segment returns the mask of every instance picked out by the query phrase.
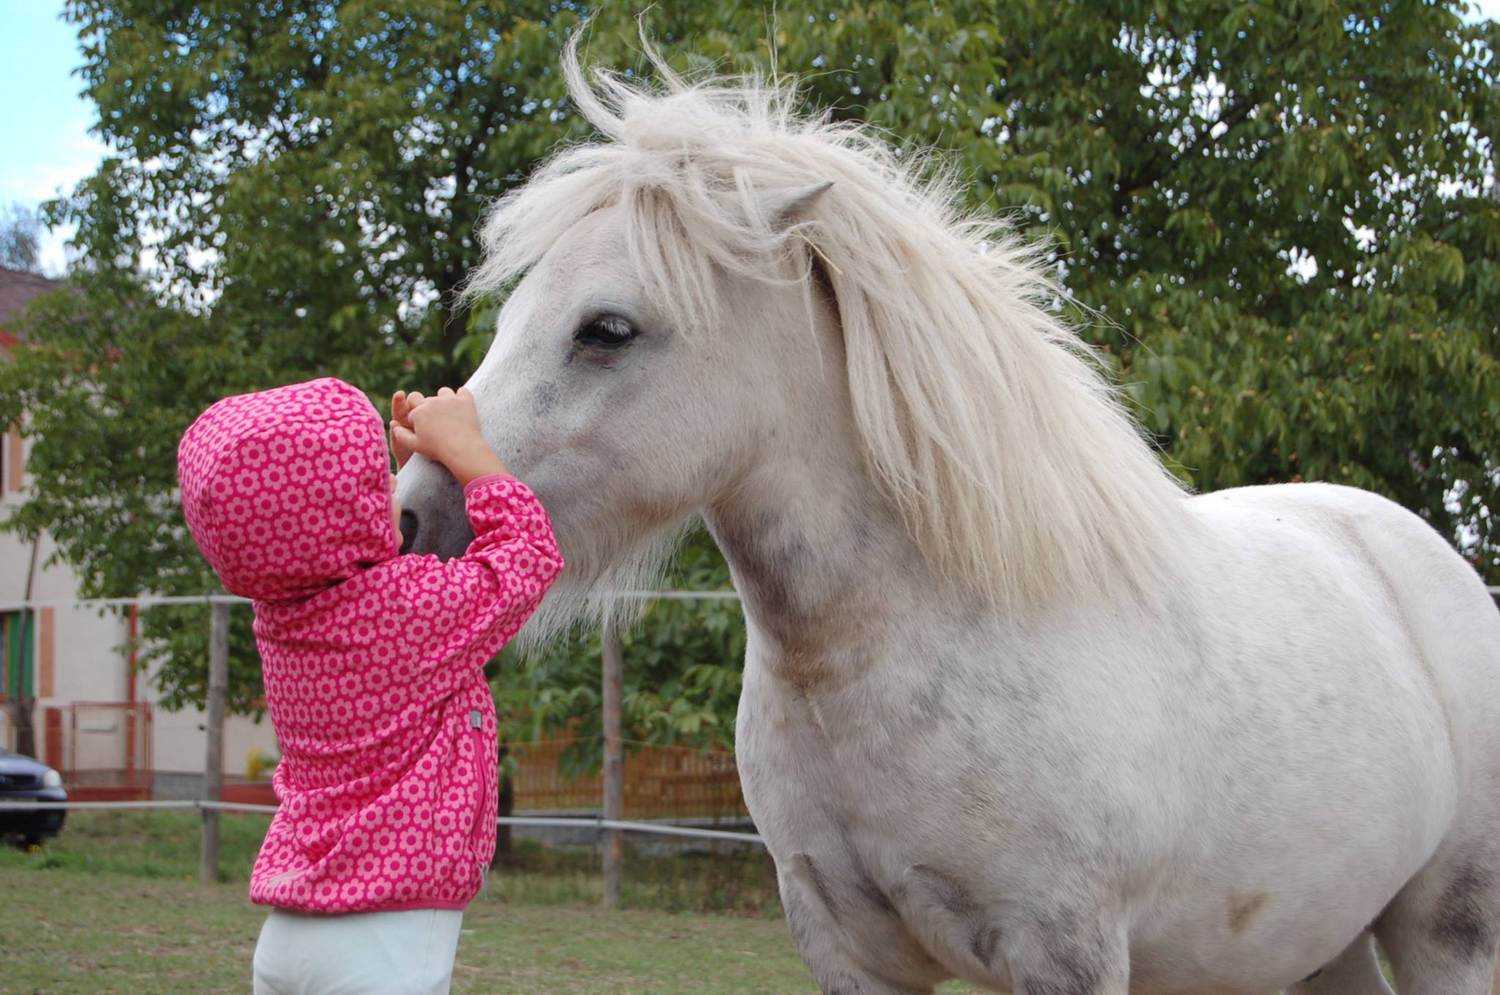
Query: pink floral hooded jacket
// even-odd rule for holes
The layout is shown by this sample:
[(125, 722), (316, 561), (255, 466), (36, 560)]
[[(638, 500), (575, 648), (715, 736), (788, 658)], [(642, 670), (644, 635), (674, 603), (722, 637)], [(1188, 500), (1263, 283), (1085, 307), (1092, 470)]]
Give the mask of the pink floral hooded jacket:
[(280, 803), (250, 877), (254, 903), (314, 913), (346, 913), (418, 908), (463, 909), (481, 887), (496, 837), (496, 715), (482, 666), (522, 627), (563, 565), (546, 513), (530, 490), (510, 476), (486, 476), (468, 484), (464, 498), (475, 538), (463, 556), (444, 562), (432, 556), (398, 554), (399, 538), (392, 521), (388, 460), (382, 419), (361, 390), (328, 378), (220, 400), (194, 421), (179, 445), (179, 472), (184, 510), (191, 533), (228, 591), (253, 599), (267, 706), (283, 753), (273, 783)]

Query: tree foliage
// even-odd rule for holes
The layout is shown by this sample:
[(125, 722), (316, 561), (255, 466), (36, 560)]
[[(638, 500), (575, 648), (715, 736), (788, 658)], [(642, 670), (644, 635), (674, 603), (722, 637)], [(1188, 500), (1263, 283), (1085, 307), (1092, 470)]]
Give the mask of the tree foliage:
[[(1009, 214), (1024, 234), (1046, 243), (1075, 302), (1064, 305), (1115, 366), (1131, 401), (1176, 471), (1200, 489), (1315, 478), (1371, 487), (1418, 511), (1500, 581), (1500, 383), (1494, 315), (1500, 314), (1500, 201), (1486, 195), (1494, 167), (1496, 25), (1464, 22), (1459, 3), (1034, 2), (780, 2), (652, 7), (646, 26), (678, 69), (779, 72), (802, 78), (810, 107), (867, 122), (964, 176), (970, 206)], [(359, 1), (71, 0), (102, 137), (119, 153), (51, 213), (76, 223), (87, 264), (69, 300), (36, 312), (33, 352), (0, 371), (0, 418), (29, 411), (38, 487), (11, 523), (25, 531), (51, 527), (92, 593), (202, 589), (209, 579), (185, 539), (172, 497), (171, 449), (190, 416), (221, 394), (331, 371), (384, 396), (393, 386), (458, 381), (485, 349), (488, 324), (453, 308), (454, 292), (477, 258), (472, 231), (486, 201), (520, 181), (551, 147), (583, 133), (564, 96), (555, 56), (581, 14), (572, 2)], [(626, 692), (631, 737), (712, 742), (729, 736), (744, 634), (733, 605), (661, 604), (627, 640)], [(596, 636), (501, 669), (496, 695), (516, 730), (597, 723)], [(629, 7), (603, 5), (583, 45), (588, 60), (645, 72)], [(168, 692), (186, 701), (200, 693), (201, 633), (177, 619), (158, 620)], [(700, 537), (674, 580), (712, 588), (728, 582), (722, 564)], [(255, 701), (255, 665), (240, 634), (238, 706)]]

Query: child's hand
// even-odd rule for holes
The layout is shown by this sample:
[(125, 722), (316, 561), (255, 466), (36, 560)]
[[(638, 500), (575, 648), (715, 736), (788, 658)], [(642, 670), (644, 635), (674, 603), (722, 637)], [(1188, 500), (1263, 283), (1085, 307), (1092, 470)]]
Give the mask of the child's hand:
[(391, 446), (399, 469), (408, 462), (414, 450), (399, 437), (397, 431), (398, 427), (411, 431), (410, 413), (414, 398), (418, 403), (423, 396), (415, 392), (409, 396), (406, 391), (398, 391), (392, 396), (390, 431)]
[(419, 453), (445, 465), (462, 486), (480, 476), (509, 471), (484, 439), (479, 426), (473, 395), (465, 387), (455, 391), (445, 387), (432, 397), (426, 397), (417, 392), (406, 393), (402, 403), (406, 424), (393, 417), (392, 432), (393, 447), (403, 448), (409, 453)]

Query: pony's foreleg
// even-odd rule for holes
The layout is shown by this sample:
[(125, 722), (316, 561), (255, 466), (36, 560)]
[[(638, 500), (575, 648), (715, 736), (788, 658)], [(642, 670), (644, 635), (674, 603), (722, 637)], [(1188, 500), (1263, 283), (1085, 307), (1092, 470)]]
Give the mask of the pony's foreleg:
[(1342, 954), (1313, 977), (1290, 987), (1287, 995), (1393, 995), (1392, 990), (1383, 977), (1378, 961), (1373, 936), (1366, 932), (1355, 939)]
[(1060, 911), (1039, 917), (1033, 927), (1021, 931), (1007, 947), (1006, 955), (1014, 982), (1014, 995), (1129, 995), (1129, 952), (1124, 924), (1078, 912)]
[(891, 982), (878, 977), (857, 963), (846, 946), (842, 930), (817, 901), (810, 901), (798, 883), (782, 876), (780, 891), (788, 925), (799, 953), (811, 972), (823, 995), (932, 995), (932, 985), (921, 987)]

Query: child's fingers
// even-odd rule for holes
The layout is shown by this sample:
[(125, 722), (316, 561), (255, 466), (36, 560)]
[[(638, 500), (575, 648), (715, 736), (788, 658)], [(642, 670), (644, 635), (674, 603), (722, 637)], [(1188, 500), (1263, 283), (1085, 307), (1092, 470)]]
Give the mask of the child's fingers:
[(429, 399), (424, 396), (419, 392), (414, 391), (405, 395), (403, 402), (399, 411), (393, 407), (393, 420), (407, 428), (413, 428), (413, 413)]
[[(418, 451), (418, 437), (416, 433), (402, 425), (392, 422), (391, 431), (393, 446), (399, 465), (404, 465), (405, 461), (413, 453)], [(404, 450), (405, 456), (401, 455)]]
[(411, 447), (403, 443), (398, 436), (398, 430), (405, 430), (396, 421), (391, 420), (389, 430), (391, 448), (399, 470), (404, 467), (413, 453)]

